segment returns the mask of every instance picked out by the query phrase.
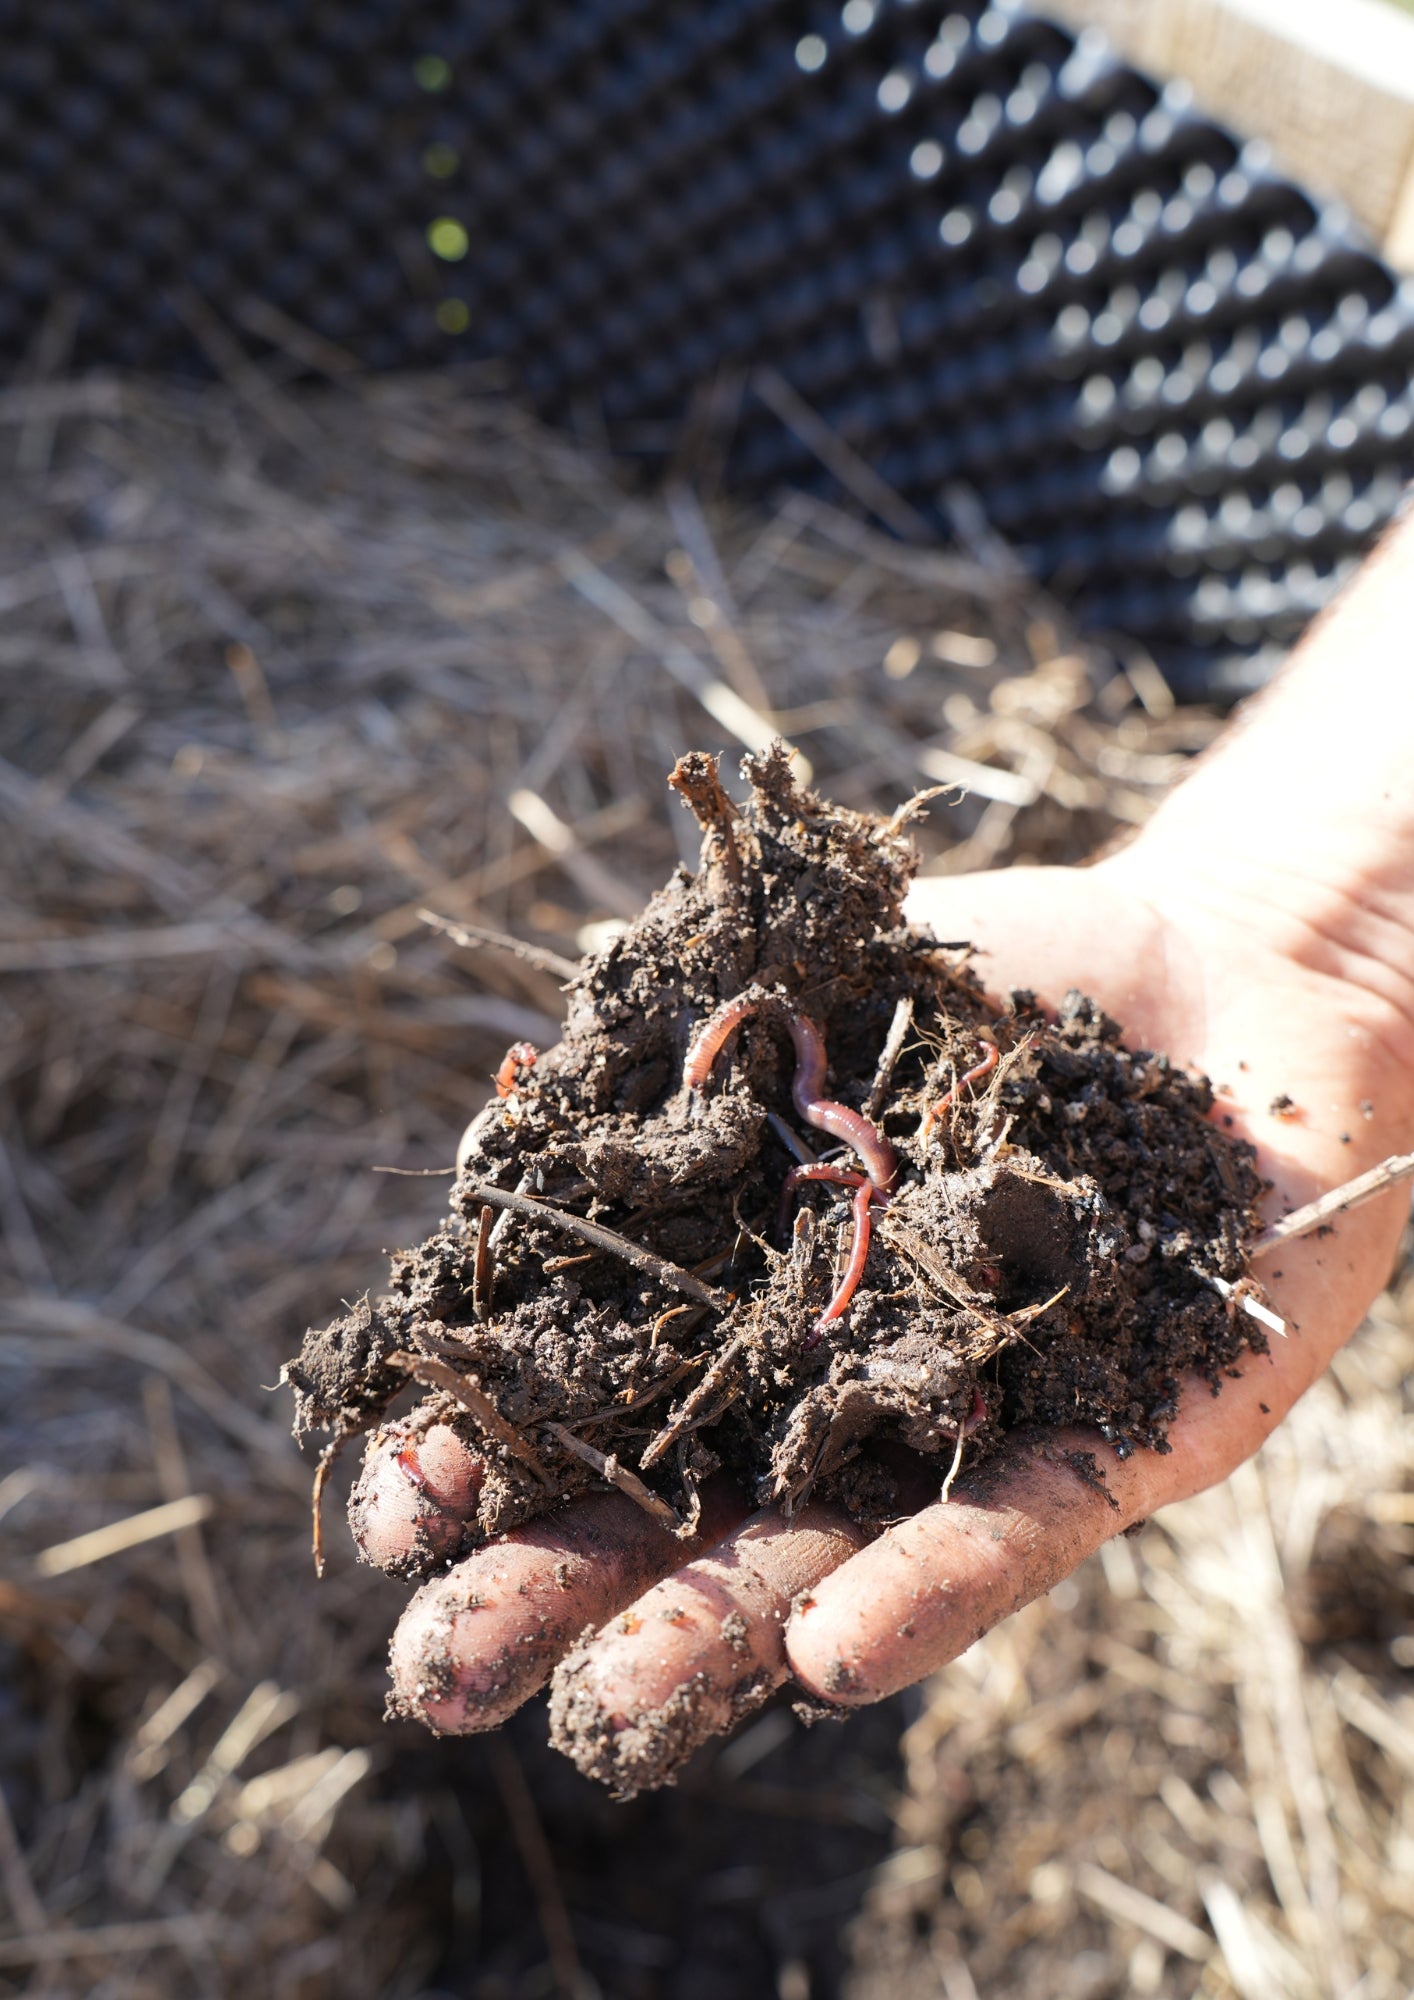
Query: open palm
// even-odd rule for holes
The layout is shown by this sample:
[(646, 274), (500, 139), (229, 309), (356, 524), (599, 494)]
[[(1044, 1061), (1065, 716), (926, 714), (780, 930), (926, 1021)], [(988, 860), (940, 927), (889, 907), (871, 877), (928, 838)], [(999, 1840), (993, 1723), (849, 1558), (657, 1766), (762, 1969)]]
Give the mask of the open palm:
[[(459, 1732), (495, 1726), (558, 1667), (553, 1707), (557, 1736), (583, 1766), (625, 1791), (655, 1781), (708, 1735), (731, 1724), (791, 1674), (816, 1698), (839, 1704), (873, 1701), (947, 1661), (1001, 1617), (1047, 1589), (1109, 1535), (1220, 1478), (1255, 1449), (1351, 1333), (1387, 1273), (1404, 1208), (1397, 1194), (1343, 1218), (1334, 1236), (1291, 1243), (1262, 1275), (1291, 1332), (1214, 1396), (1201, 1381), (1188, 1385), (1164, 1455), (1143, 1452), (1121, 1463), (1094, 1436), (1020, 1435), (940, 1504), (937, 1468), (920, 1469), (919, 1511), (871, 1543), (838, 1507), (815, 1503), (789, 1524), (773, 1511), (751, 1515), (730, 1488), (711, 1494), (702, 1538), (688, 1554), (619, 1494), (597, 1495), (482, 1548), (415, 1596), (393, 1639), (395, 1700), (435, 1727)], [(1378, 983), (1351, 977), (1360, 917), (1337, 921), (1303, 885), (1296, 900), (1259, 875), (1238, 889), (1170, 832), (1084, 870), (1025, 870), (923, 882), (911, 913), (941, 936), (975, 940), (981, 977), (992, 992), (1025, 985), (1052, 1003), (1079, 986), (1124, 1023), (1128, 1040), (1205, 1070), (1223, 1090), (1215, 1115), (1257, 1145), (1274, 1216), (1395, 1151), (1411, 1125), (1407, 1068), (1390, 1041), (1408, 1028)], [(422, 1463), (454, 1529), (473, 1468), (451, 1433)], [(386, 1557), (405, 1531), (406, 1482), (373, 1483), (371, 1542)], [(1081, 1443), (1104, 1467), (1109, 1497), (1080, 1481), (1061, 1454)]]

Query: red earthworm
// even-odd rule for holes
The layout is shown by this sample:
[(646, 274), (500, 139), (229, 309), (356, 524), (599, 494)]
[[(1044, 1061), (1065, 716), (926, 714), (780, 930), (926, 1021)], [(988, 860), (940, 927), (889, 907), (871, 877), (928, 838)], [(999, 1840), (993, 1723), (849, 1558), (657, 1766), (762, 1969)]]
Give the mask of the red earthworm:
[(855, 1170), (829, 1163), (810, 1162), (795, 1167), (789, 1171), (783, 1184), (778, 1214), (778, 1235), (784, 1236), (791, 1197), (803, 1181), (822, 1181), (857, 1189), (864, 1178)]
[(853, 1204), (853, 1238), (847, 1266), (832, 1298), (802, 1344), (803, 1351), (809, 1351), (818, 1344), (827, 1325), (842, 1315), (856, 1290), (864, 1271), (871, 1237), (870, 1204), (875, 1191), (868, 1181), (859, 1177)]
[[(791, 1194), (803, 1180), (824, 1180), (854, 1188), (854, 1233), (847, 1267), (831, 1300), (803, 1344), (806, 1351), (818, 1344), (825, 1327), (844, 1313), (863, 1275), (871, 1236), (870, 1205), (875, 1195), (885, 1201), (899, 1175), (895, 1148), (868, 1117), (823, 1096), (827, 1065), (824, 1038), (816, 1022), (787, 1003), (778, 1003), (797, 1055), (791, 1094), (798, 1113), (806, 1123), (844, 1141), (857, 1153), (866, 1173), (815, 1162), (792, 1169), (782, 1193), (782, 1225)], [(684, 1081), (692, 1088), (702, 1087), (721, 1048), (736, 1026), (767, 1003), (765, 997), (742, 994), (722, 1005), (699, 1029), (689, 1049), (684, 1067)]]
[(683, 1080), (691, 1088), (700, 1089), (705, 1083), (717, 1056), (730, 1034), (740, 1022), (758, 1010), (762, 1003), (760, 997), (749, 994), (740, 995), (724, 1004), (699, 1027), (689, 1047), (684, 1065)]
[(997, 1067), (1001, 1053), (995, 1043), (987, 1043), (984, 1059), (963, 1075), (954, 1086), (939, 1099), (925, 1115), (922, 1135), (927, 1136), (935, 1122), (951, 1107), (963, 1090), (979, 1081)]
[(503, 1099), (511, 1094), (516, 1085), (516, 1072), (519, 1067), (531, 1067), (537, 1062), (538, 1050), (526, 1040), (511, 1046), (495, 1074), (494, 1080), (498, 1096)]
[(974, 1386), (973, 1401), (967, 1417), (962, 1421), (961, 1433), (964, 1438), (969, 1436), (987, 1420), (990, 1414), (989, 1407), (979, 1387)]
[[(897, 1179), (898, 1163), (893, 1146), (868, 1117), (823, 1096), (827, 1064), (823, 1037), (817, 1023), (784, 1001), (778, 1004), (790, 1034), (797, 1060), (791, 1096), (803, 1121), (847, 1143), (858, 1155), (874, 1189), (881, 1195), (888, 1193)], [(699, 1029), (689, 1049), (684, 1067), (684, 1080), (691, 1088), (701, 1088), (728, 1036), (740, 1022), (769, 1003), (764, 997), (743, 994), (722, 1005)]]

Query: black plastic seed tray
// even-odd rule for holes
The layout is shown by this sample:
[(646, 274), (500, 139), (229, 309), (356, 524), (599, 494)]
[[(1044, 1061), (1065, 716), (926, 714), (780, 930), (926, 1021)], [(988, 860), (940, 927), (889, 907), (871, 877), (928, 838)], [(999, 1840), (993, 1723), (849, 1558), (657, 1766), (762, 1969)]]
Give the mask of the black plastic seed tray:
[(975, 493), (995, 526), (1090, 624), (1145, 643), (1182, 693), (1234, 691), (1261, 679), (1391, 516), (1414, 470), (1414, 290), (1396, 283), (1347, 217), (1293, 185), (1173, 87), (1160, 91), (1104, 48), (1017, 4), (792, 0), (195, 0), (0, 0), (0, 361), (10, 370), (108, 364), (181, 372), (208, 368), (211, 314), (259, 348), (271, 306), (377, 369), (500, 356), (549, 417), (592, 419), (621, 451), (651, 464), (672, 449), (702, 385), (723, 377), (738, 385), (728, 476), (763, 496), (787, 484), (830, 490), (829, 474), (752, 386), (771, 368), (945, 536), (957, 488)]

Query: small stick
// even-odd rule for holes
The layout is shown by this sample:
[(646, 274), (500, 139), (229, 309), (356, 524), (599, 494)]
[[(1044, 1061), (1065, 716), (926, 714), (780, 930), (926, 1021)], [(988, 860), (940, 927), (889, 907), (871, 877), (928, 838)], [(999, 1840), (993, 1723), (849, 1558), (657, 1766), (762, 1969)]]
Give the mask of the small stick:
[(706, 834), (718, 840), (722, 847), (728, 879), (735, 888), (741, 882), (742, 864), (733, 829), (733, 822), (740, 818), (740, 813), (722, 786), (716, 759), (700, 751), (679, 757), (666, 782), (682, 796)]
[(899, 1000), (879, 1058), (875, 1076), (864, 1109), (864, 1115), (871, 1120), (876, 1120), (900, 1053), (913, 1021), (913, 1001), (910, 995)]
[[(635, 1413), (672, 1388), (706, 1358), (700, 1354), (683, 1360), (677, 1368), (627, 1401), (611, 1404), (578, 1419), (581, 1425), (596, 1424)], [(680, 1311), (690, 1311), (694, 1309), (685, 1307), (674, 1309)]]
[(650, 1336), (649, 1351), (656, 1349), (661, 1331), (667, 1322), (693, 1310), (690, 1306), (680, 1305), (668, 1308), (658, 1315), (653, 1324)]
[(595, 1470), (603, 1479), (631, 1499), (653, 1518), (676, 1535), (682, 1529), (682, 1523), (674, 1510), (634, 1474), (622, 1466), (615, 1455), (602, 1453), (557, 1422), (550, 1421), (542, 1427), (567, 1451)]
[(324, 1448), (319, 1457), (314, 1474), (312, 1494), (312, 1554), (317, 1579), (322, 1580), (325, 1573), (325, 1550), (322, 1513), (324, 1492), (332, 1466), (345, 1442), (344, 1436), (340, 1435)]
[(965, 1441), (967, 1432), (965, 1423), (958, 1426), (954, 1453), (949, 1470), (943, 1482), (939, 1498), (941, 1503), (945, 1504), (949, 1500), (951, 1491), (961, 1467)]
[(1196, 1274), (1221, 1296), (1282, 1337), (1287, 1337), (1287, 1327), (1285, 1321), (1249, 1292), (1229, 1283), (1217, 1275), (1200, 1271)]
[(403, 1351), (388, 1356), (389, 1364), (402, 1369), (425, 1386), (439, 1389), (450, 1395), (472, 1415), (485, 1433), (525, 1466), (547, 1490), (553, 1491), (556, 1483), (525, 1439), (507, 1422), (474, 1377), (462, 1374), (444, 1361)]
[(563, 982), (576, 978), (580, 969), (578, 964), (549, 949), (537, 946), (495, 929), (471, 923), (457, 923), (425, 908), (419, 908), (416, 913), (419, 919), (460, 947), (471, 950), (487, 947), (500, 950), (553, 975)]
[(797, 1213), (794, 1223), (790, 1255), (798, 1276), (802, 1278), (808, 1269), (813, 1249), (815, 1213), (809, 1206), (802, 1206)]
[(815, 1157), (779, 1115), (769, 1109), (766, 1114), (768, 1122), (774, 1132), (788, 1152), (802, 1165), (814, 1164)]
[(673, 1263), (659, 1257), (608, 1228), (524, 1194), (501, 1189), (489, 1183), (470, 1181), (468, 1185), (473, 1197), (508, 1212), (561, 1229), (598, 1248), (613, 1253), (658, 1282), (720, 1312), (727, 1310), (731, 1302), (728, 1297)]
[[(490, 1237), (490, 1249), (494, 1254), (510, 1225), (514, 1211), (507, 1206), (497, 1218)], [(522, 1175), (515, 1191), (519, 1194), (525, 1194), (535, 1183), (535, 1171), (529, 1166)], [(480, 1190), (484, 1199), (485, 1189)]]
[(1246, 1248), (1249, 1259), (1264, 1255), (1283, 1243), (1318, 1229), (1333, 1216), (1358, 1206), (1414, 1176), (1414, 1153), (1390, 1156), (1363, 1174), (1331, 1190), (1279, 1220), (1260, 1233)]
[(739, 1333), (731, 1340), (699, 1384), (689, 1395), (679, 1411), (648, 1445), (640, 1459), (640, 1469), (646, 1471), (656, 1464), (677, 1439), (707, 1419), (704, 1414), (746, 1343), (746, 1333)]
[(490, 1239), (494, 1211), (490, 1204), (483, 1203), (479, 1211), (473, 1271), (473, 1307), (478, 1320), (485, 1321), (491, 1313), (494, 1278), (494, 1267), (491, 1254)]

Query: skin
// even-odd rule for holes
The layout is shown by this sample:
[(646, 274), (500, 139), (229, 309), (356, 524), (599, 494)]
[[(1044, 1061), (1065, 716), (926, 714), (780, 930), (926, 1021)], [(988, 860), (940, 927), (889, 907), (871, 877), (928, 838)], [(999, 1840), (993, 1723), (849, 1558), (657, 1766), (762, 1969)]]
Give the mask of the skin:
[[(941, 936), (973, 938), (989, 989), (1028, 986), (1052, 1002), (1077, 985), (1125, 1023), (1128, 1040), (1195, 1065), (1223, 1088), (1215, 1116), (1258, 1146), (1270, 1220), (1414, 1143), (1414, 668), (1406, 635), (1414, 596), (1414, 523), (1404, 522), (1305, 642), (1277, 684), (1250, 706), (1129, 847), (1084, 870), (1025, 869), (920, 882), (909, 912)], [(715, 1602), (726, 1577), (750, 1578), (743, 1603), (753, 1664), (838, 1705), (872, 1702), (945, 1664), (1001, 1618), (1050, 1588), (1113, 1533), (1222, 1479), (1257, 1448), (1353, 1332), (1387, 1277), (1410, 1201), (1402, 1188), (1340, 1218), (1329, 1236), (1303, 1238), (1263, 1261), (1260, 1276), (1290, 1332), (1213, 1397), (1201, 1382), (1187, 1386), (1165, 1455), (1141, 1453), (1122, 1463), (1091, 1433), (1014, 1438), (1002, 1456), (863, 1548), (841, 1522), (792, 1530), (765, 1516), (735, 1526), (638, 1605), (623, 1596), (630, 1565), (600, 1556), (580, 1608), (597, 1624), (630, 1610), (589, 1647), (589, 1675), (610, 1726), (621, 1727), (689, 1682), (726, 1691), (742, 1671), (715, 1617), (691, 1618), (664, 1640), (660, 1601)], [(494, 1635), (472, 1623), (452, 1634), (455, 1672), (474, 1680), (518, 1631), (514, 1604), (504, 1606)], [(1103, 1466), (1110, 1500), (1081, 1483), (1059, 1454), (1080, 1445)], [(509, 1711), (499, 1700), (483, 1713), (466, 1706), (451, 1727), (482, 1728)], [(1279, 1118), (1268, 1107), (1281, 1094), (1294, 1100), (1300, 1116)]]

